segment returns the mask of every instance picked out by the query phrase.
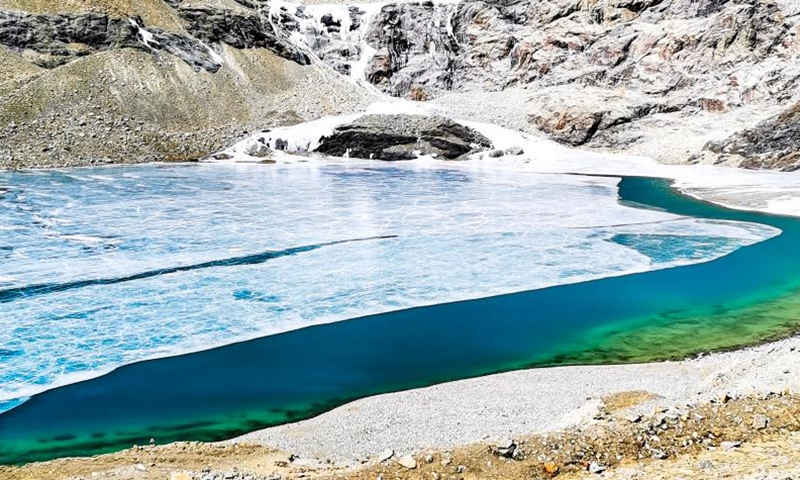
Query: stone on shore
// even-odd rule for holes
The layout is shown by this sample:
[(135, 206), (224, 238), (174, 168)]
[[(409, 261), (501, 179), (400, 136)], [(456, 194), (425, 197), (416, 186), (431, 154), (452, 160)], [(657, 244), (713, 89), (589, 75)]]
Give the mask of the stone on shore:
[(441, 116), (405, 115), (367, 115), (351, 123), (337, 127), (331, 135), (323, 138), (316, 152), (333, 156), (348, 156), (352, 158), (372, 159), (392, 161), (414, 159), (421, 155), (429, 155), (454, 160), (492, 147), (490, 140), (475, 130)]
[(417, 463), (415, 459), (411, 456), (410, 455), (406, 455), (401, 457), (397, 460), (397, 463), (404, 467), (408, 469), (414, 469), (417, 467)]

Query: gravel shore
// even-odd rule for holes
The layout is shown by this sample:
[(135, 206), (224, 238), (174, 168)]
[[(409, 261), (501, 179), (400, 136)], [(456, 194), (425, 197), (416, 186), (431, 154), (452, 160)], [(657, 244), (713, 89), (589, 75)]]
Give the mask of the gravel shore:
[(733, 396), (779, 392), (800, 387), (800, 377), (795, 370), (800, 355), (800, 338), (795, 337), (766, 345), (679, 362), (667, 362), (637, 365), (565, 367), (519, 371), (448, 383), (421, 389), (377, 396), (356, 401), (309, 420), (250, 433), (233, 441), (262, 444), (292, 452), (306, 459), (331, 460), (342, 465), (358, 463), (388, 449), (405, 453), (417, 452), (427, 448), (441, 448), (557, 430), (579, 425), (592, 419), (601, 405), (601, 398), (616, 393), (636, 391), (650, 393), (654, 398), (636, 408), (648, 413), (656, 406), (672, 407), (706, 401), (728, 393)]

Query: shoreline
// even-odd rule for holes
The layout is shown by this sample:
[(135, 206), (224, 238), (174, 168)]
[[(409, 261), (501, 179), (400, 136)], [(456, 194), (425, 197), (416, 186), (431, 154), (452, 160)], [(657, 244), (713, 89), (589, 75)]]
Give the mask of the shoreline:
[(446, 383), (424, 388), (375, 396), (354, 401), (310, 419), (253, 432), (227, 441), (256, 444), (291, 451), (302, 458), (331, 459), (341, 466), (351, 466), (368, 459), (387, 449), (410, 454), (432, 448), (449, 448), (454, 446), (557, 431), (588, 424), (596, 416), (602, 397), (627, 392), (648, 392), (654, 398), (633, 408), (631, 413), (644, 414), (654, 408), (671, 408), (705, 402), (723, 396), (760, 395), (788, 390), (800, 392), (800, 375), (791, 371), (800, 355), (800, 336), (793, 337), (727, 352), (709, 354), (695, 359), (637, 364), (598, 366), (565, 366), (513, 371)]
[[(328, 478), (374, 479), (379, 478), (417, 479), (427, 470), (460, 472), (462, 466), (472, 472), (471, 478), (481, 478), (494, 468), (517, 470), (523, 467), (536, 478), (553, 478), (542, 469), (554, 460), (564, 478), (596, 476), (588, 463), (567, 462), (570, 455), (584, 458), (588, 452), (608, 474), (627, 478), (633, 468), (657, 470), (676, 463), (701, 468), (696, 460), (712, 455), (719, 466), (723, 459), (735, 465), (741, 458), (738, 450), (759, 449), (762, 442), (785, 449), (797, 444), (797, 422), (791, 418), (800, 411), (800, 376), (790, 371), (800, 356), (800, 336), (685, 361), (608, 366), (539, 368), (491, 375), (357, 400), (308, 420), (255, 432), (220, 443), (184, 442), (131, 449), (87, 458), (65, 458), (19, 466), (0, 466), (6, 480), (63, 480), (88, 476), (101, 479), (120, 478), (138, 480), (173, 478), (180, 480), (211, 479), (258, 480)], [(525, 454), (519, 458), (503, 458), (496, 447), (512, 440)], [(647, 430), (662, 437), (661, 445), (636, 443)], [(681, 440), (693, 430), (702, 434), (696, 445)], [(767, 427), (753, 427), (761, 412), (767, 414)], [(575, 451), (556, 448), (554, 441), (574, 445)], [(413, 470), (401, 465), (408, 457), (416, 460)]]

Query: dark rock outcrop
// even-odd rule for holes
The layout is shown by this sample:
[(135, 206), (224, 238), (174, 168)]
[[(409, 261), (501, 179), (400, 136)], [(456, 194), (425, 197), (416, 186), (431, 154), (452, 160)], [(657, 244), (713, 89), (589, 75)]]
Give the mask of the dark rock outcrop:
[(111, 18), (106, 15), (94, 13), (49, 15), (45, 14), (38, 15), (15, 12), (0, 12), (0, 44), (19, 51), (29, 50), (40, 54), (34, 59), (38, 65), (47, 68), (53, 68), (90, 54), (111, 49), (132, 48), (150, 51), (164, 50), (178, 57), (196, 69), (203, 69), (215, 73), (220, 67), (206, 47), (196, 39), (164, 31), (156, 28), (144, 30), (142, 19), (131, 19)]
[[(210, 49), (212, 44), (225, 43), (237, 49), (254, 48), (265, 48), (282, 57), (303, 65), (311, 63), (308, 56), (283, 35), (275, 32), (270, 23), (258, 13), (247, 15), (226, 10), (207, 8), (182, 8), (177, 11), (187, 23), (186, 27), (192, 36), (167, 31), (153, 27), (146, 27), (141, 18), (112, 18), (104, 14), (95, 13), (73, 14), (31, 14), (20, 12), (0, 12), (0, 43), (17, 51), (36, 52), (35, 63), (44, 68), (55, 68), (81, 57), (109, 49), (131, 48), (154, 52), (165, 51), (179, 58), (197, 70), (218, 71), (221, 66)], [(170, 6), (178, 6), (179, 2), (169, 2)]]
[(336, 128), (331, 136), (323, 137), (320, 146), (314, 151), (333, 156), (349, 156), (355, 158), (389, 160), (408, 160), (417, 158), (417, 151), (423, 155), (432, 154), (448, 159), (457, 159), (465, 155), (493, 147), (491, 141), (475, 130), (443, 117), (414, 115), (368, 115), (352, 123)]
[(241, 14), (227, 10), (208, 8), (183, 8), (178, 11), (180, 15), (187, 23), (187, 30), (194, 36), (207, 43), (217, 43), (222, 42), (239, 49), (252, 48), (266, 48), (282, 57), (303, 65), (310, 65), (310, 60), (306, 54), (288, 40), (288, 36), (275, 32), (272, 26), (264, 16), (257, 14)]
[(137, 39), (137, 30), (129, 21), (121, 19), (110, 19), (105, 15), (90, 13), (79, 15), (37, 15), (18, 12), (0, 12), (0, 43), (14, 49), (23, 50), (28, 49), (42, 54), (37, 63), (44, 67), (53, 67), (66, 63), (74, 58), (114, 47), (140, 48), (144, 46)]

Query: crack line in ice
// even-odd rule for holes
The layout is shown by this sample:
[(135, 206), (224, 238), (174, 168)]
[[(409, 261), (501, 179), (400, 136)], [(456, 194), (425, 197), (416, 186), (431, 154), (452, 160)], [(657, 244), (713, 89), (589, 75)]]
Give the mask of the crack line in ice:
[(149, 278), (161, 275), (218, 267), (227, 267), (259, 264), (278, 258), (307, 252), (328, 246), (358, 242), (396, 238), (396, 235), (384, 235), (371, 237), (334, 241), (323, 243), (290, 248), (284, 250), (263, 252), (255, 254), (182, 266), (157, 269), (123, 277), (94, 279), (52, 284), (30, 285), (12, 289), (0, 290), (0, 303), (7, 303), (19, 299), (76, 289), (90, 286), (109, 285)]

